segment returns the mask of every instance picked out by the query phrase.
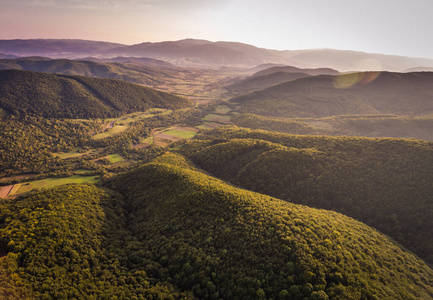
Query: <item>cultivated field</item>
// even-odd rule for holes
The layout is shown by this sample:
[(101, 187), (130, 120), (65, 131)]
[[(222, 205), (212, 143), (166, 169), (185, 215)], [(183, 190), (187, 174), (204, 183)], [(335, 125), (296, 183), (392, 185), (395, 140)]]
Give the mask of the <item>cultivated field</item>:
[(109, 155), (108, 158), (111, 163), (116, 163), (124, 161), (124, 158), (117, 154), (111, 154), (113, 155)]
[(13, 185), (7, 185), (9, 186), (0, 187), (0, 198), (6, 198), (12, 189), (13, 187)]
[[(74, 175), (74, 176), (62, 178), (50, 178), (17, 184), (19, 186), (14, 194), (22, 194), (30, 191), (36, 188), (40, 189), (41, 188), (49, 188), (61, 185), (75, 183), (79, 184), (86, 183), (95, 183), (99, 181), (98, 176), (88, 176)], [(12, 193), (9, 194), (12, 195)]]
[(96, 140), (101, 139), (103, 139), (125, 131), (128, 127), (127, 125), (118, 125), (114, 124), (114, 126), (101, 133), (99, 133), (93, 136), (92, 139)]
[(231, 116), (229, 115), (210, 114), (209, 114), (203, 118), (203, 121), (219, 122), (220, 123), (227, 124), (230, 122)]
[(229, 113), (230, 111), (231, 113), (231, 108), (227, 106), (223, 105), (220, 105), (215, 108), (214, 113), (219, 114), (225, 115)]
[(184, 139), (189, 139), (194, 137), (197, 133), (196, 131), (186, 130), (175, 129), (171, 129), (163, 133), (166, 135), (168, 135), (181, 138)]

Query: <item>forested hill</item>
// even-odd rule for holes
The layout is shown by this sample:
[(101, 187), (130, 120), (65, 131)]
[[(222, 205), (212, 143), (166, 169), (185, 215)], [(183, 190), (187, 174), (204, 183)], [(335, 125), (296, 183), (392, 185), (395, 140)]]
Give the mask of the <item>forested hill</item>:
[(298, 68), (291, 66), (273, 66), (271, 67), (257, 72), (252, 75), (254, 77), (259, 77), (281, 72), (288, 73), (303, 73), (307, 74), (311, 76), (326, 75), (338, 75), (339, 73), (338, 71), (333, 69), (327, 68), (308, 69), (302, 68)]
[(231, 118), (231, 122), (238, 126), (253, 129), (260, 129), (285, 133), (296, 134), (343, 136), (384, 137), (392, 137), (421, 139), (429, 141), (433, 141), (433, 115), (417, 116), (375, 115), (349, 115), (318, 118), (286, 118), (263, 116), (248, 113), (244, 114), (238, 114)]
[(384, 114), (407, 115), (424, 115), (433, 113), (433, 73), (429, 72), (410, 73), (366, 72), (332, 76), (326, 75), (299, 79), (294, 81), (288, 82), (260, 91), (235, 98), (231, 101), (240, 103), (242, 112), (245, 112), (268, 116), (287, 117), (325, 117), (337, 115)]
[(57, 59), (52, 59), (41, 57), (24, 57), (13, 59), (0, 59), (0, 70), (12, 69), (52, 73), (68, 75), (74, 75), (116, 79), (138, 84), (142, 84), (154, 87), (165, 83), (167, 78), (176, 75), (175, 69), (169, 64), (162, 61), (142, 58), (130, 58), (126, 57), (103, 60), (99, 59), (79, 60)]
[(234, 187), (198, 171), (179, 155), (166, 154), (153, 162), (112, 179), (104, 185), (118, 192), (87, 185), (73, 185), (54, 188), (13, 200), (0, 202), (0, 298), (5, 299), (193, 299), (365, 299), (433, 299), (433, 270), (412, 254), (402, 249), (386, 236), (357, 221), (337, 213), (294, 204)]
[[(293, 204), (230, 186), (190, 167), (184, 159), (169, 154), (146, 166), (114, 179), (108, 186), (124, 195), (130, 210), (130, 231), (144, 244), (142, 250), (152, 253), (152, 259), (160, 263), (164, 270), (162, 277), (183, 290), (192, 290), (199, 299), (217, 298), (230, 299), (241, 298), (262, 299), (266, 298), (295, 299), (351, 299), (394, 299), (414, 297), (433, 298), (432, 271), (411, 255), (402, 251), (388, 238), (363, 224), (340, 214)], [(406, 273), (411, 264), (418, 270), (418, 274)], [(399, 265), (403, 268), (397, 272), (394, 268)], [(416, 277), (420, 283), (413, 282)], [(412, 289), (408, 284), (415, 284)]]
[(225, 87), (229, 92), (241, 94), (248, 93), (248, 92), (261, 90), (286, 82), (308, 77), (322, 75), (337, 75), (340, 73), (335, 70), (326, 68), (316, 69), (303, 69), (290, 66), (274, 66), (258, 72), (229, 86)]
[(202, 141), (191, 142), (184, 152), (199, 166), (214, 175), (244, 188), (273, 196), (295, 203), (337, 211), (360, 220), (390, 236), (431, 264), (433, 264), (433, 203), (432, 199), (433, 191), (433, 143), (418, 140), (358, 138), (318, 136), (300, 136), (229, 127), (212, 131), (202, 136)]
[(30, 115), (57, 118), (101, 118), (114, 117), (126, 113), (141, 111), (154, 107), (175, 109), (187, 107), (193, 105), (191, 101), (180, 97), (141, 86), (117, 80), (94, 78), (79, 76), (72, 76), (49, 74), (29, 71), (9, 70), (1, 70), (0, 75), (0, 108), (9, 114), (19, 116)]

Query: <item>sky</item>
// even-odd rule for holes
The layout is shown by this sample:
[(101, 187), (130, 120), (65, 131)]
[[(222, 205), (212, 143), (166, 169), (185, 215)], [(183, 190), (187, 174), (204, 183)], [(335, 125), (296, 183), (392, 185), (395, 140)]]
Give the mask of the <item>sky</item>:
[(230, 41), (241, 42), (264, 48), (286, 50), (327, 48), (418, 57), (433, 58), (433, 0), (253, 0), (0, 0), (0, 39), (61, 38), (72, 38), (114, 42), (128, 44), (195, 38), (213, 41)]

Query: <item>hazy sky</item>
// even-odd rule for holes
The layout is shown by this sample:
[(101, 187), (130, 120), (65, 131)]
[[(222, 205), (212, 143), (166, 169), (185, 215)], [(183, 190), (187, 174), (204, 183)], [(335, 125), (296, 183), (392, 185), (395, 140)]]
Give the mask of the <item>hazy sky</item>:
[(332, 48), (356, 50), (369, 52), (433, 58), (433, 0), (227, 0), (0, 0), (0, 39), (33, 38), (77, 38), (133, 44), (149, 41), (177, 40), (187, 38), (199, 38), (214, 41), (222, 40), (242, 42), (265, 48), (278, 49)]

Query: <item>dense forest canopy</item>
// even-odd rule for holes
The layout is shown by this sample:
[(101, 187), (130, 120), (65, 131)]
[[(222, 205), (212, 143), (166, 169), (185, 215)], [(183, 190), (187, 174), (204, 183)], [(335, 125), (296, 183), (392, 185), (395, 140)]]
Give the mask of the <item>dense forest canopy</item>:
[(334, 210), (355, 218), (387, 234), (431, 264), (433, 263), (433, 233), (430, 229), (433, 225), (432, 180), (433, 182), (433, 144), (426, 141), (397, 139), (383, 139), (293, 135), (227, 127), (201, 135), (202, 141), (192, 142), (182, 151), (200, 167), (214, 175), (244, 188), (277, 197), (293, 203)]
[(122, 57), (104, 60), (97, 59), (81, 60), (53, 59), (42, 57), (23, 57), (14, 59), (0, 59), (0, 70), (12, 69), (51, 73), (105, 78), (116, 79), (138, 84), (144, 84), (147, 86), (155, 86), (163, 84), (169, 77), (176, 76), (180, 70), (171, 66), (171, 64), (156, 60), (141, 58), (134, 58)]
[(128, 113), (146, 110), (153, 107), (174, 109), (187, 107), (193, 105), (192, 101), (180, 97), (141, 86), (117, 80), (75, 76), (59, 75), (17, 70), (0, 70), (0, 108), (8, 114), (23, 117), (28, 115), (49, 118), (101, 118), (116, 117)]
[(294, 134), (315, 135), (348, 136), (381, 137), (413, 138), (433, 141), (433, 133), (431, 129), (433, 126), (433, 115), (419, 116), (376, 115), (352, 115), (338, 116), (319, 118), (284, 118), (264, 116), (246, 113), (247, 114), (238, 114), (231, 119), (232, 123), (238, 126), (253, 129), (261, 129), (271, 131)]
[(341, 214), (294, 204), (234, 187), (201, 172), (179, 155), (166, 154), (154, 161), (128, 173), (111, 178), (103, 188), (87, 185), (70, 185), (34, 193), (12, 201), (2, 201), (0, 212), (0, 292), (3, 298), (11, 297), (46, 299), (63, 298), (110, 299), (114, 296), (124, 299), (222, 298), (281, 299), (433, 299), (433, 271), (412, 254), (402, 249), (386, 236), (363, 224)]

